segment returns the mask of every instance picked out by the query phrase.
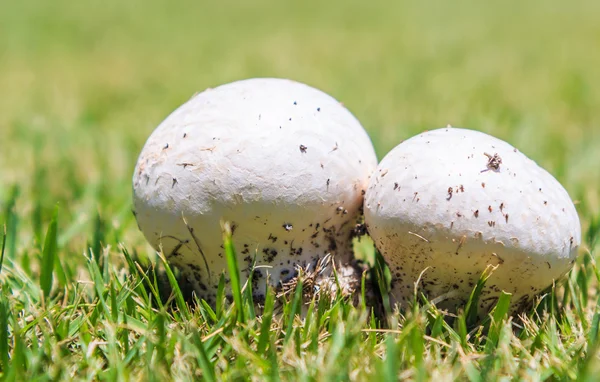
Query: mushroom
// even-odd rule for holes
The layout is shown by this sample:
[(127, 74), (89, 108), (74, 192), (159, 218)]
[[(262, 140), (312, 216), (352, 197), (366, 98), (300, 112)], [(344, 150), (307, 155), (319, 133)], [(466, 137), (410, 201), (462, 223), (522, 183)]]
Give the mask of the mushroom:
[(568, 194), (555, 178), (508, 143), (477, 131), (449, 127), (423, 133), (405, 141), (392, 150), (381, 162), (371, 179), (365, 197), (365, 220), (368, 231), (389, 266), (393, 276), (391, 299), (400, 304), (410, 302), (416, 287), (441, 307), (452, 310), (465, 303), (483, 271), (489, 266), (495, 267), (479, 299), (479, 312), (485, 314), (494, 305), (502, 290), (512, 294), (511, 312), (515, 313), (529, 306), (533, 297), (569, 271), (574, 262), (581, 239), (581, 227), (576, 210)]
[(363, 194), (377, 161), (370, 138), (355, 117), (337, 101), (321, 91), (297, 82), (281, 79), (249, 79), (220, 86), (198, 94), (167, 117), (150, 136), (139, 157), (133, 178), (134, 209), (140, 229), (154, 249), (163, 251), (169, 263), (178, 267), (199, 297), (213, 303), (221, 273), (228, 268), (222, 242), (220, 220), (230, 222), (242, 278), (247, 279), (254, 265), (252, 285), (256, 299), (264, 296), (267, 279), (275, 287), (295, 277), (297, 267), (309, 268), (327, 255), (332, 254), (341, 270), (352, 261), (352, 230), (362, 211)]

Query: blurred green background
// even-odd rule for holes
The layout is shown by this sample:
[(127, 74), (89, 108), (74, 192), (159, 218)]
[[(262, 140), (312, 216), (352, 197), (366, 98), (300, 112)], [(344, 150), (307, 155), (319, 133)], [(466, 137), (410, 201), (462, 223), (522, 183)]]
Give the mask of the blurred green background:
[[(80, 252), (90, 232), (111, 232), (104, 242), (126, 241), (129, 246), (143, 243), (130, 212), (130, 179), (137, 156), (148, 135), (168, 114), (198, 91), (247, 77), (284, 77), (307, 83), (329, 93), (347, 106), (368, 129), (380, 157), (401, 141), (421, 131), (451, 125), (486, 131), (511, 143), (558, 177), (576, 201), (585, 227), (600, 208), (600, 1), (581, 1), (425, 2), (335, 1), (179, 1), (2, 1), (0, 8), (0, 201), (16, 199), (16, 218), (21, 221), (20, 242), (25, 247), (42, 236), (42, 227), (56, 202), (61, 203), (61, 242)], [(99, 224), (111, 229), (97, 230)]]

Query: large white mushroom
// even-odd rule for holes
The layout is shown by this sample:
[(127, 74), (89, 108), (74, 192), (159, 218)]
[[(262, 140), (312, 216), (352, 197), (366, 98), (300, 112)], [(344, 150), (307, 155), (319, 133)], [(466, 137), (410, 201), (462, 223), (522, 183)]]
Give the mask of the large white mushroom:
[(478, 279), (488, 265), (497, 266), (481, 295), (479, 309), (484, 314), (494, 304), (501, 291), (512, 293), (512, 311), (516, 312), (528, 305), (533, 297), (570, 269), (576, 256), (581, 237), (580, 223), (574, 206), (568, 194), (555, 178), (508, 143), (480, 132), (449, 127), (420, 134), (400, 144), (383, 159), (371, 179), (365, 198), (365, 219), (369, 233), (388, 264), (393, 276), (392, 299), (398, 303), (405, 303), (413, 298), (416, 282), (420, 291), (439, 302), (438, 307), (453, 309), (465, 303)]
[(247, 279), (255, 257), (257, 267), (254, 272), (253, 291), (258, 299), (264, 294), (267, 275), (271, 284), (277, 286), (293, 277), (297, 266), (309, 267), (328, 254), (332, 254), (341, 268), (352, 260), (351, 234), (361, 210), (364, 192), (377, 161), (370, 139), (361, 125), (347, 109), (327, 94), (303, 84), (283, 79), (250, 79), (227, 84), (198, 94), (171, 114), (151, 135), (141, 153), (133, 177), (134, 208), (140, 229), (155, 250), (162, 249), (170, 263), (178, 267), (200, 297), (213, 301), (221, 273), (228, 268), (222, 244), (220, 220), (230, 221), (242, 275)]

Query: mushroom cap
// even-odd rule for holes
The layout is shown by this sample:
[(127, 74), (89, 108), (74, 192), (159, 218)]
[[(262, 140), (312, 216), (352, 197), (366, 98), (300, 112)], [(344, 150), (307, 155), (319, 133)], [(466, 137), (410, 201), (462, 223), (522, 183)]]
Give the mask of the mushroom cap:
[(199, 296), (213, 301), (220, 275), (227, 267), (222, 241), (220, 221), (229, 221), (232, 226), (234, 243), (243, 277), (248, 277), (254, 259), (259, 267), (254, 271), (253, 290), (258, 298), (264, 293), (267, 273), (271, 284), (276, 286), (294, 276), (297, 266), (307, 266), (329, 253), (333, 253), (340, 264), (351, 261), (351, 232), (361, 211), (364, 192), (377, 161), (370, 139), (358, 120), (335, 99), (316, 89), (290, 80), (265, 78), (239, 81), (201, 92), (177, 109), (155, 129), (142, 150), (133, 177), (133, 200), (139, 227), (154, 249), (162, 249), (170, 263), (180, 268)]
[(368, 231), (389, 266), (393, 276), (392, 299), (399, 304), (411, 301), (417, 280), (419, 289), (432, 299), (438, 298), (440, 307), (452, 310), (466, 302), (475, 284), (488, 265), (498, 266), (487, 282), (479, 301), (480, 312), (486, 312), (492, 307), (502, 291), (512, 293), (512, 313), (528, 307), (534, 296), (568, 271), (573, 263), (581, 240), (580, 222), (575, 208), (567, 192), (553, 176), (506, 142), (477, 131), (449, 127), (422, 133), (401, 143), (384, 158), (371, 178), (365, 197), (365, 220)]

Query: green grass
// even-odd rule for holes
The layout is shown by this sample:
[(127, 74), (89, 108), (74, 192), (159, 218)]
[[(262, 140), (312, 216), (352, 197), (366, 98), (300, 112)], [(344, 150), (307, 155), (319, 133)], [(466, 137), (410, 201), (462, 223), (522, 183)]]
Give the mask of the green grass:
[[(307, 1), (299, 2), (197, 2), (33, 0), (0, 2), (0, 374), (6, 380), (206, 379), (361, 380), (380, 378), (455, 380), (595, 380), (600, 368), (600, 299), (596, 261), (600, 231), (600, 36), (600, 3), (592, 0), (477, 3), (468, 1), (450, 2)], [(401, 141), (423, 130), (452, 125), (482, 130), (508, 141), (555, 175), (576, 201), (584, 234), (580, 259), (565, 281), (541, 297), (536, 307), (521, 318), (505, 317), (509, 295), (502, 298), (486, 322), (475, 322), (471, 309), (450, 320), (419, 295), (417, 304), (383, 322), (360, 302), (356, 308), (339, 297), (316, 301), (304, 308), (306, 318), (298, 316), (301, 290), (279, 299), (267, 294), (265, 310), (277, 313), (263, 317), (252, 309), (251, 294), (240, 285), (232, 292), (236, 302), (227, 302), (223, 288), (214, 309), (201, 302), (189, 307), (164, 263), (146, 244), (131, 213), (131, 176), (137, 156), (150, 132), (169, 113), (196, 92), (228, 81), (255, 76), (289, 77), (315, 86), (340, 99), (361, 121), (370, 134), (380, 157)], [(174, 292), (162, 301), (155, 268), (165, 272)], [(377, 269), (378, 280), (385, 278), (385, 269)]]

